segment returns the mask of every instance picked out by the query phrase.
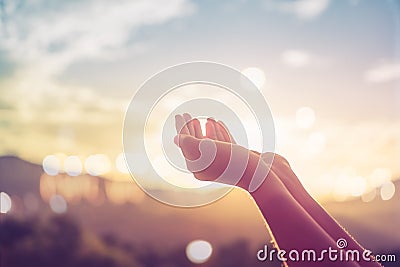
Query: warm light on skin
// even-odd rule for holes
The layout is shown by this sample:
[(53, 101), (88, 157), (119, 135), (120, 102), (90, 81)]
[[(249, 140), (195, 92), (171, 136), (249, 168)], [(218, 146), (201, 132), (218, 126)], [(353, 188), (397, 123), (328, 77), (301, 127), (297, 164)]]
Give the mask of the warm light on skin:
[(194, 263), (199, 264), (206, 262), (210, 257), (212, 253), (212, 247), (210, 243), (206, 241), (202, 240), (194, 240), (187, 245), (186, 250), (186, 254), (189, 260)]
[(8, 213), (11, 209), (12, 205), (12, 201), (10, 197), (7, 193), (3, 192), (0, 192), (0, 213), (4, 213), (2, 214)]
[(244, 75), (249, 79), (256, 85), (258, 89), (261, 89), (263, 86), (265, 82), (266, 78), (264, 73), (261, 69), (253, 67), (250, 67), (243, 70), (242, 73)]

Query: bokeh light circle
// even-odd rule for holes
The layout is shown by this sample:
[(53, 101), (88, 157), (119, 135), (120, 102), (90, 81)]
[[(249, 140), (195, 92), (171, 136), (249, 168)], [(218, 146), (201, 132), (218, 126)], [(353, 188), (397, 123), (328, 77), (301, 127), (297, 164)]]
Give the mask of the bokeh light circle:
[(60, 160), (54, 155), (48, 155), (43, 159), (42, 166), (44, 171), (49, 175), (53, 176), (57, 175), (60, 171), (61, 165)]
[(83, 168), (81, 159), (77, 156), (68, 156), (64, 161), (64, 169), (66, 173), (70, 176), (77, 176), (82, 174), (82, 170)]
[(12, 202), (11, 198), (8, 194), (4, 192), (0, 192), (0, 213), (4, 213), (3, 214), (7, 213), (11, 210), (12, 206)]
[(210, 243), (204, 240), (194, 240), (187, 245), (186, 250), (186, 254), (189, 260), (194, 263), (199, 264), (206, 262), (211, 256), (213, 251), (212, 247)]
[(57, 194), (50, 197), (49, 203), (51, 210), (56, 213), (59, 214), (65, 213), (67, 210), (67, 203), (63, 196)]

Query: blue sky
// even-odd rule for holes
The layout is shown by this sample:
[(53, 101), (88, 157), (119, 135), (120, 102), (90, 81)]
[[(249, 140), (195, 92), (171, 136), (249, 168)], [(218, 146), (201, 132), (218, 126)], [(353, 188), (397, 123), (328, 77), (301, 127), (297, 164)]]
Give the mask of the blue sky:
[[(399, 1), (347, 0), (340, 1), (316, 0), (282, 1), (273, 0), (253, 1), (191, 1), (187, 0), (161, 1), (39, 1), (1, 1), (0, 40), (0, 142), (0, 154), (14, 154), (39, 163), (45, 155), (61, 152), (67, 155), (80, 155), (84, 158), (93, 153), (104, 153), (112, 159), (122, 150), (121, 143), (122, 120), (129, 100), (142, 82), (155, 73), (171, 65), (194, 60), (205, 60), (219, 62), (241, 70), (251, 67), (259, 68), (265, 75), (265, 83), (261, 89), (276, 117), (279, 151), (294, 161), (298, 171), (317, 187), (331, 185), (314, 183), (316, 177), (338, 176), (338, 173), (361, 176), (368, 180), (376, 169), (389, 169), (394, 177), (399, 173), (400, 144), (399, 139), (400, 94), (398, 84), (400, 79), (399, 40), (400, 32)], [(304, 131), (296, 126), (296, 112), (303, 107), (310, 107), (316, 114), (315, 124)], [(323, 153), (304, 156), (305, 147), (316, 136), (323, 137)], [(308, 160), (319, 166), (313, 169), (304, 166)]]
[[(62, 81), (87, 85), (112, 95), (126, 96), (151, 74), (161, 69), (177, 63), (194, 60), (211, 60), (228, 64), (240, 69), (250, 65), (255, 65), (260, 67), (277, 80), (279, 91), (284, 91), (280, 96), (294, 93), (290, 80), (301, 80), (300, 88), (319, 97), (323, 97), (330, 90), (329, 99), (333, 97), (338, 101), (343, 101), (342, 94), (352, 92), (349, 100), (344, 100), (344, 104), (351, 105), (355, 97), (362, 89), (367, 106), (378, 97), (384, 101), (392, 99), (392, 91), (383, 93), (370, 87), (381, 87), (381, 84), (367, 85), (364, 82), (365, 71), (381, 64), (390, 64), (396, 62), (398, 42), (396, 33), (399, 24), (395, 9), (397, 4), (379, 1), (332, 1), (319, 13), (304, 17), (280, 10), (279, 6), (283, 1), (219, 2), (218, 6), (214, 2), (194, 2), (192, 14), (173, 19), (163, 24), (147, 25), (139, 29), (129, 37), (128, 46), (142, 45), (142, 52), (122, 58), (105, 60), (96, 58), (82, 59), (69, 66), (59, 77)], [(312, 53), (315, 58), (316, 66), (306, 69), (294, 69), (283, 66), (280, 58), (282, 53), (293, 48)], [(108, 90), (116, 85), (121, 90)], [(392, 113), (381, 111), (385, 117)]]

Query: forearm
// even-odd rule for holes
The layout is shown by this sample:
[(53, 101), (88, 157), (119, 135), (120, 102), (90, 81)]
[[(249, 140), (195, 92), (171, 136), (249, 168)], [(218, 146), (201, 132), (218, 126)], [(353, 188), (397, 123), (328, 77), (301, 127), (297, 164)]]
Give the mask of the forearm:
[[(292, 250), (298, 251), (301, 256), (302, 251), (311, 249), (316, 252), (317, 260), (322, 252), (330, 247), (336, 248), (336, 243), (312, 218), (303, 208), (291, 195), (281, 181), (273, 174), (270, 174), (266, 179), (260, 188), (252, 194), (252, 195), (271, 230), (273, 234), (275, 241), (280, 249), (288, 253)], [(289, 266), (360, 266), (353, 262), (340, 262), (328, 261), (326, 257), (318, 261), (292, 261), (288, 259)]]
[(357, 250), (360, 256), (360, 263), (364, 266), (380, 266), (380, 264), (373, 261), (373, 257), (371, 256), (365, 259), (361, 256), (365, 250), (335, 219), (331, 217), (321, 205), (307, 192), (291, 169), (290, 168), (272, 168), (271, 171), (282, 181), (289, 192), (293, 197), (313, 219), (316, 223), (322, 227), (333, 240), (345, 239), (347, 242), (346, 250)]

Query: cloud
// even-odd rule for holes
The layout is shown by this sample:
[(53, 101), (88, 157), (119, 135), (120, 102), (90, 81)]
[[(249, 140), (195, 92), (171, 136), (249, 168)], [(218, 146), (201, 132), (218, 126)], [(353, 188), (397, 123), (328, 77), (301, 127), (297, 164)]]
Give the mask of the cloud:
[(283, 62), (287, 65), (291, 67), (303, 67), (309, 64), (311, 59), (311, 57), (309, 53), (305, 51), (300, 50), (296, 50), (292, 49), (294, 50), (286, 50), (282, 53), (281, 58)]
[[(54, 103), (65, 103), (66, 99), (77, 98), (80, 103), (79, 92), (90, 90), (81, 85), (70, 86), (59, 82), (55, 79), (71, 64), (88, 58), (99, 59), (104, 59), (120, 57), (143, 51), (143, 45), (133, 41), (136, 31), (145, 26), (163, 24), (173, 19), (192, 14), (195, 6), (186, 0), (175, 0), (169, 1), (167, 6), (163, 0), (142, 0), (132, 1), (128, 0), (112, 1), (103, 0), (97, 1), (92, 0), (76, 1), (55, 1), (38, 0), (36, 1), (8, 1), (4, 2), (0, 14), (0, 50), (7, 54), (7, 59), (19, 68), (14, 68), (13, 73), (1, 81), (6, 89), (2, 90), (2, 97), (7, 103), (11, 103), (19, 109), (25, 111), (42, 109), (50, 106)], [(102, 96), (97, 94), (91, 100), (98, 102)], [(110, 102), (114, 101), (104, 96), (104, 102)]]
[[(99, 0), (65, 1), (28, 0), (26, 1), (3, 1), (0, 10), (0, 51), (6, 55), (6, 67), (16, 66), (0, 79), (0, 105), (2, 109), (0, 115), (9, 125), (0, 129), (4, 137), (10, 139), (0, 144), (0, 154), (6, 150), (17, 151), (19, 155), (34, 153), (38, 155), (44, 151), (55, 151), (57, 139), (57, 132), (60, 127), (69, 127), (77, 131), (76, 136), (80, 138), (80, 149), (96, 149), (98, 143), (103, 143), (107, 140), (119, 140), (123, 114), (129, 99), (106, 96), (93, 89), (80, 84), (66, 84), (57, 79), (69, 65), (88, 59), (96, 60), (122, 58), (141, 53), (145, 44), (135, 41), (135, 33), (146, 26), (164, 24), (174, 19), (192, 14), (196, 8), (187, 0), (173, 0), (166, 3), (161, 0), (121, 0), (117, 1)], [(109, 146), (108, 150), (119, 149), (118, 141)], [(37, 145), (34, 149), (28, 145), (33, 139)], [(19, 129), (30, 129), (21, 132)], [(22, 132), (19, 136), (14, 133)]]
[(286, 13), (292, 14), (296, 16), (300, 19), (306, 20), (310, 20), (315, 18), (321, 15), (328, 7), (330, 3), (330, 0), (298, 0), (296, 1), (285, 2), (277, 1), (267, 1), (267, 7), (271, 7)]
[(8, 52), (14, 58), (25, 61), (40, 59), (41, 62), (50, 60), (52, 72), (60, 71), (68, 64), (82, 57), (106, 57), (124, 47), (134, 31), (143, 26), (163, 23), (174, 18), (192, 13), (194, 6), (183, 0), (174, 0), (165, 5), (163, 1), (154, 0), (150, 1), (125, 1), (116, 2), (106, 1), (80, 1), (72, 3), (67, 1), (57, 5), (50, 5), (45, 1), (28, 1), (19, 6), (15, 6), (7, 2), (2, 15), (3, 26), (0, 35), (0, 46)]
[(400, 79), (400, 63), (383, 63), (366, 71), (364, 76), (366, 81), (372, 83), (379, 83), (388, 82)]

